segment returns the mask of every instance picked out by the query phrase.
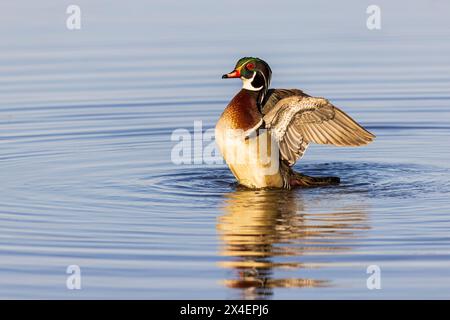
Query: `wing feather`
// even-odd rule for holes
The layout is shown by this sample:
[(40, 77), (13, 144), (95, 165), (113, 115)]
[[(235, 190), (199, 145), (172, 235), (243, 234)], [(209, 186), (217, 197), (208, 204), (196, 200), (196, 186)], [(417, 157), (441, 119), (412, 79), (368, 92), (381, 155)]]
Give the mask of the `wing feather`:
[(301, 157), (310, 143), (325, 144), (329, 144), (337, 146), (359, 146), (368, 144), (376, 137), (361, 126), (354, 120), (340, 109), (332, 105), (328, 100), (321, 98), (311, 97), (300, 91), (292, 90), (275, 90), (269, 98), (267, 107), (263, 107), (265, 126), (270, 130), (272, 136), (276, 139), (280, 147), (280, 152), (282, 159), (287, 161), (291, 166)]

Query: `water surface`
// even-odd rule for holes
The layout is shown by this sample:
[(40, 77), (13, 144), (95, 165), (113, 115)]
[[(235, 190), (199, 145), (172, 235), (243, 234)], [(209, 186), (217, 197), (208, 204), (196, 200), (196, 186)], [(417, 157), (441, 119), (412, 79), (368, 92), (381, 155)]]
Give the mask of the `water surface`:
[[(82, 10), (82, 29), (74, 32), (65, 28), (67, 3), (42, 0), (36, 3), (20, 1), (1, 3), (0, 108), (0, 298), (206, 298), (285, 299), (334, 298), (450, 298), (450, 89), (450, 25), (447, 16), (450, 6), (446, 1), (378, 2), (382, 10), (382, 30), (371, 31), (366, 28), (366, 7), (371, 3), (364, 1), (299, 3), (285, 1), (264, 5), (251, 0), (244, 8), (239, 0), (212, 4), (207, 1), (176, 2), (135, 0), (129, 3), (102, 1), (77, 1)], [(359, 149), (312, 146), (295, 169), (313, 175), (338, 175), (342, 181), (341, 186), (287, 191), (252, 191), (238, 186), (225, 164), (175, 165), (171, 160), (171, 133), (177, 129), (194, 130), (194, 121), (202, 121), (203, 131), (212, 128), (226, 104), (240, 87), (239, 81), (222, 81), (219, 76), (230, 71), (239, 57), (251, 55), (267, 59), (273, 70), (273, 87), (300, 88), (310, 94), (327, 97), (378, 136), (373, 144)], [(77, 264), (82, 269), (82, 290), (66, 289), (66, 267)], [(381, 267), (382, 290), (367, 290), (368, 265)]]

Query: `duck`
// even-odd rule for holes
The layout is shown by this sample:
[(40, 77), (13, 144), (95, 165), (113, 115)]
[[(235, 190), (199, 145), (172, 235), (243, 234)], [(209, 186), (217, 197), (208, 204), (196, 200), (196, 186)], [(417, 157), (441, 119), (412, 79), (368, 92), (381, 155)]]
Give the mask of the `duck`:
[(298, 89), (270, 89), (272, 70), (266, 61), (255, 57), (244, 57), (238, 60), (233, 71), (222, 76), (223, 79), (238, 78), (242, 80), (242, 88), (232, 99), (222, 113), (215, 126), (215, 136), (216, 144), (226, 163), (239, 184), (250, 189), (264, 189), (273, 188), (290, 189), (296, 187), (314, 187), (340, 184), (340, 178), (332, 176), (312, 177), (293, 170), (294, 164), (302, 157), (310, 144), (320, 144), (344, 147), (365, 146), (375, 139), (375, 135), (364, 128), (343, 111), (324, 98), (311, 96)]

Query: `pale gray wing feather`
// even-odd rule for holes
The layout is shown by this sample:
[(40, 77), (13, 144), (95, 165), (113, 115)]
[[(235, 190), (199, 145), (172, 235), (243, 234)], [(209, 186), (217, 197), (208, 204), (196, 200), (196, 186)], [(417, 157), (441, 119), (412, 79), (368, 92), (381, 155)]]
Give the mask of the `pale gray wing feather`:
[(281, 157), (285, 160), (292, 166), (298, 159), (302, 157), (309, 143), (325, 144), (329, 144), (337, 146), (360, 146), (370, 143), (376, 137), (356, 123), (352, 118), (323, 98), (319, 98), (303, 95), (301, 96), (290, 96), (280, 99), (264, 116), (264, 121), (271, 134), (279, 144)]

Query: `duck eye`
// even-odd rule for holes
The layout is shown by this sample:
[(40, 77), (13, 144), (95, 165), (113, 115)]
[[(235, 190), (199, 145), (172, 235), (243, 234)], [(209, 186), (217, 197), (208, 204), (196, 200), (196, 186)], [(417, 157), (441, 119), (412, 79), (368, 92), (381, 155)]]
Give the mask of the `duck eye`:
[(246, 66), (247, 69), (251, 71), (252, 70), (256, 67), (255, 66), (253, 63), (248, 63)]

